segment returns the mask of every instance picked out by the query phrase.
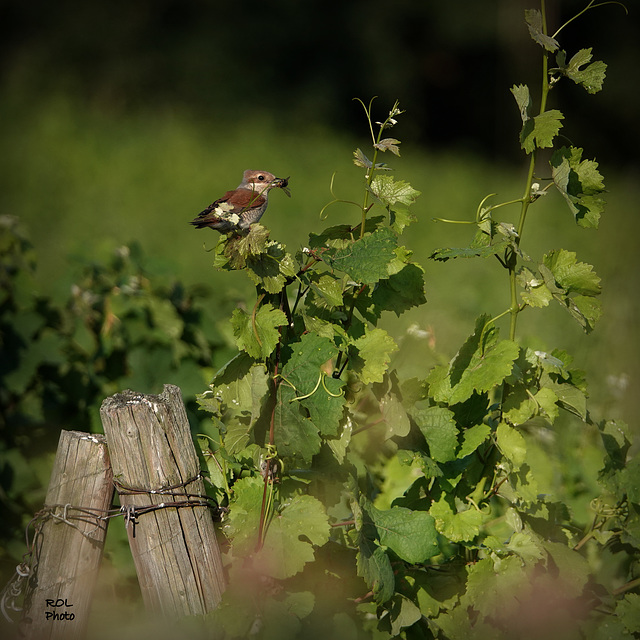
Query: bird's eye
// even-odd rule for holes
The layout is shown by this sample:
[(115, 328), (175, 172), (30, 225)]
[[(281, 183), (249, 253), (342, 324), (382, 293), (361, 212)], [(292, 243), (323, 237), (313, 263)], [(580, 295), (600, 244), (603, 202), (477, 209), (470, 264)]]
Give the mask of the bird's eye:
[(258, 180), (263, 181), (265, 180), (265, 176), (263, 175), (259, 175), (258, 178)]

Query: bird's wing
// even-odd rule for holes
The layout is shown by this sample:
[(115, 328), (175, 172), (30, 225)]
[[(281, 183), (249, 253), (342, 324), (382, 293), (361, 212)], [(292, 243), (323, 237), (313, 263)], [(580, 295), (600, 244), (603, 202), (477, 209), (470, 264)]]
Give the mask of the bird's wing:
[(239, 213), (255, 207), (259, 207), (264, 204), (265, 198), (257, 192), (250, 189), (236, 189), (226, 193), (220, 198), (208, 206), (202, 213), (208, 213), (217, 207), (221, 202), (225, 202), (233, 207), (233, 209), (229, 209), (229, 213)]

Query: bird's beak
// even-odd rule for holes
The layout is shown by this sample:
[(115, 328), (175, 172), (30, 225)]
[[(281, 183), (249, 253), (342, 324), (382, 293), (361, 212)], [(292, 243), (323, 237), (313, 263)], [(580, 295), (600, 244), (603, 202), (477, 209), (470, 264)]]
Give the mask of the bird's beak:
[(288, 190), (289, 177), (285, 178), (278, 178), (273, 182), (273, 186), (282, 189), (288, 197), (292, 197), (289, 188)]

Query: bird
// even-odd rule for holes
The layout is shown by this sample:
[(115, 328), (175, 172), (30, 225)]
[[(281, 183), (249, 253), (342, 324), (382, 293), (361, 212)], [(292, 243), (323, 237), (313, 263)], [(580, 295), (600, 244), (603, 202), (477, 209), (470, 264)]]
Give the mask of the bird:
[(258, 222), (267, 208), (269, 191), (274, 188), (280, 188), (290, 197), (288, 186), (289, 178), (277, 178), (271, 172), (255, 170), (244, 170), (242, 181), (236, 189), (228, 191), (205, 209), (190, 223), (198, 229), (208, 227), (225, 234), (233, 232), (237, 233), (246, 231), (252, 223)]

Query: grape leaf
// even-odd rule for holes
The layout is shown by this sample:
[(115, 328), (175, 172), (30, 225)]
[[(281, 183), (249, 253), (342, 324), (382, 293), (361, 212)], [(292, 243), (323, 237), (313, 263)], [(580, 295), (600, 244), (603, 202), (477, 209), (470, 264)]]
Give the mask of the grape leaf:
[[(592, 48), (579, 50), (566, 64), (566, 55), (564, 51), (558, 52), (557, 57), (558, 64), (561, 73), (586, 89), (588, 93), (593, 94), (599, 92), (602, 88), (606, 73), (607, 65), (601, 61), (596, 61), (590, 64), (592, 57)], [(580, 68), (585, 65), (589, 65), (583, 69)]]
[(497, 426), (496, 432), (497, 444), (503, 454), (512, 464), (515, 471), (517, 471), (525, 461), (527, 452), (526, 443), (524, 438), (521, 433), (514, 428), (503, 422)]
[[(494, 564), (492, 558), (485, 558), (476, 563), (467, 566), (467, 589), (462, 600), (465, 610), (467, 606), (471, 606), (485, 617), (511, 618), (521, 606), (521, 602), (527, 602), (530, 588), (531, 577), (523, 566), (522, 560), (515, 555), (511, 555)], [(490, 635), (478, 635), (483, 638), (495, 637), (495, 632)]]
[(478, 535), (486, 517), (482, 512), (473, 507), (455, 514), (447, 502), (445, 495), (438, 502), (434, 501), (431, 506), (429, 512), (434, 518), (437, 531), (451, 541), (455, 542), (470, 541)]
[(357, 372), (364, 385), (373, 382), (382, 382), (384, 374), (388, 367), (391, 353), (397, 349), (397, 345), (388, 333), (380, 328), (366, 329), (364, 335), (353, 342), (354, 351), (351, 356), (352, 368)]
[(285, 285), (287, 278), (291, 278), (295, 276), (297, 269), (294, 261), (290, 254), (286, 253), (284, 248), (280, 243), (273, 241), (269, 241), (266, 245), (265, 249), (261, 254), (249, 256), (246, 261), (246, 271), (249, 276), (256, 285), (261, 286), (269, 293), (279, 293)]
[[(401, 270), (385, 279), (380, 280), (369, 298), (375, 306), (377, 317), (382, 310), (394, 311), (398, 317), (407, 310), (415, 306), (419, 306), (426, 303), (424, 288), (424, 270), (418, 265), (411, 263), (405, 265)], [(358, 296), (359, 303), (362, 296)]]
[(563, 147), (553, 152), (550, 162), (554, 183), (565, 199), (574, 216), (576, 223), (585, 228), (597, 228), (605, 203), (600, 195), (605, 189), (602, 176), (597, 169), (599, 163), (589, 160), (582, 160), (582, 149), (573, 147)]
[(541, 540), (539, 536), (529, 529), (525, 531), (519, 531), (514, 533), (505, 547), (515, 553), (528, 564), (535, 565), (538, 561), (543, 559), (545, 555)]
[(264, 364), (257, 363), (245, 352), (240, 352), (217, 372), (210, 386), (212, 391), (201, 395), (202, 402), (210, 402), (214, 399), (222, 405), (217, 412), (212, 404), (205, 407), (216, 414), (221, 413), (235, 415), (251, 412), (252, 422), (258, 418), (262, 400), (267, 391), (268, 377)]
[(381, 604), (389, 600), (393, 595), (395, 591), (395, 582), (394, 573), (388, 555), (374, 542), (361, 534), (358, 547), (357, 560), (357, 572), (359, 576), (363, 577), (368, 586), (372, 589), (373, 596), (376, 602)]
[(400, 637), (402, 629), (413, 626), (422, 617), (422, 613), (416, 604), (406, 596), (396, 593), (386, 607), (389, 613), (387, 617), (382, 620), (379, 629), (390, 633), (390, 637)]
[(302, 336), (300, 341), (291, 345), (292, 353), (281, 372), (286, 384), (294, 385), (296, 401), (308, 409), (311, 420), (323, 435), (336, 436), (343, 411), (344, 395), (341, 391), (344, 381), (328, 377), (321, 367), (337, 355), (337, 347), (327, 338), (310, 333)]
[[(373, 165), (372, 161), (367, 157), (361, 149), (357, 148), (353, 153), (354, 158), (353, 159), (354, 164), (359, 167), (370, 169)], [(384, 171), (392, 170), (384, 163), (376, 163), (375, 169), (379, 171), (380, 170), (386, 170)]]
[(535, 401), (532, 397), (532, 393), (523, 385), (519, 384), (511, 387), (509, 393), (504, 401), (502, 406), (503, 414), (503, 418), (509, 423), (513, 425), (519, 425), (525, 422), (537, 413), (537, 405)]
[(328, 541), (330, 528), (325, 510), (320, 500), (308, 495), (298, 495), (276, 513), (269, 524), (263, 546), (254, 557), (254, 562), (264, 574), (277, 579), (284, 579), (301, 572), (305, 564), (314, 560), (313, 545), (320, 546)]
[(619, 489), (626, 494), (629, 501), (640, 505), (640, 456), (636, 455), (627, 462), (625, 466), (618, 475), (619, 485)]
[[(601, 314), (601, 306), (599, 301), (593, 298), (601, 292), (600, 279), (594, 271), (592, 266), (585, 263), (577, 262), (575, 253), (562, 249), (549, 252), (543, 258), (543, 262), (539, 267), (540, 272), (544, 279), (545, 283), (555, 299), (581, 324), (587, 333), (591, 331)], [(570, 294), (579, 294), (574, 296)]]
[(539, 390), (534, 396), (535, 400), (539, 407), (548, 417), (551, 423), (558, 417), (559, 411), (558, 402), (559, 398), (552, 389), (545, 387)]
[(423, 562), (439, 553), (437, 534), (433, 517), (424, 511), (415, 511), (402, 507), (395, 506), (387, 510), (379, 510), (366, 500), (363, 509), (370, 519), (370, 525), (366, 518), (362, 533), (371, 539), (378, 539), (381, 546), (389, 548), (402, 559), (412, 564)]
[(458, 431), (453, 412), (446, 408), (435, 406), (428, 406), (427, 401), (419, 401), (410, 412), (412, 416), (428, 444), (430, 457), (439, 462), (443, 463), (456, 459), (455, 453), (458, 446)]
[(244, 477), (235, 482), (233, 489), (233, 499), (230, 504), (229, 515), (223, 526), (223, 530), (226, 536), (232, 540), (235, 555), (244, 555), (254, 550), (257, 540), (257, 534), (262, 502), (263, 487), (264, 483), (262, 479), (257, 477)]
[(526, 120), (523, 125), (520, 136), (521, 147), (529, 154), (533, 152), (536, 148), (545, 148), (553, 146), (553, 141), (562, 126), (561, 120), (564, 119), (564, 115), (558, 110), (553, 109), (544, 112), (531, 119)]
[(399, 180), (395, 180), (392, 176), (386, 175), (377, 175), (372, 181), (369, 187), (370, 190), (375, 196), (384, 206), (389, 207), (399, 203), (408, 206), (412, 204), (419, 196), (420, 192), (412, 188), (410, 184), (405, 181)]
[(373, 385), (373, 391), (378, 401), (381, 414), (386, 424), (386, 430), (385, 437), (388, 438), (394, 436), (404, 437), (408, 435), (410, 430), (410, 422), (405, 408), (403, 404), (396, 373), (392, 370), (391, 374), (385, 373), (383, 378), (383, 382)]
[(398, 145), (402, 143), (394, 138), (384, 138), (374, 145), (374, 147), (384, 152), (387, 151), (391, 151), (395, 156), (400, 156), (399, 146)]
[(348, 274), (355, 282), (363, 284), (372, 284), (388, 276), (388, 265), (395, 258), (394, 250), (397, 244), (397, 239), (391, 230), (387, 228), (382, 228), (356, 241), (342, 249), (338, 249), (332, 256), (326, 259), (332, 267)]
[(311, 281), (310, 286), (320, 297), (325, 303), (328, 308), (333, 308), (341, 306), (343, 303), (343, 286), (342, 281), (329, 274), (324, 274), (315, 282)]
[(536, 276), (528, 269), (524, 267), (519, 271), (517, 278), (518, 284), (525, 290), (521, 292), (521, 297), (525, 303), (532, 307), (543, 307), (548, 306), (549, 302), (553, 299), (553, 295), (542, 278)]
[(536, 9), (529, 10), (525, 10), (525, 19), (532, 39), (548, 51), (552, 52), (558, 50), (560, 44), (553, 37), (549, 36), (543, 32), (543, 28), (542, 13)]
[(251, 317), (241, 309), (235, 309), (231, 319), (234, 335), (239, 348), (245, 350), (248, 354), (257, 359), (266, 359), (273, 351), (279, 340), (280, 335), (278, 327), (287, 323), (286, 315), (280, 310), (267, 303), (260, 306)]
[(274, 415), (275, 443), (279, 456), (291, 459), (308, 465), (312, 458), (320, 449), (321, 441), (317, 426), (304, 413), (300, 405), (296, 400), (296, 390), (284, 383), (278, 385)]
[(530, 116), (532, 105), (529, 89), (527, 85), (514, 85), (510, 90), (514, 97), (518, 106), (523, 124), (530, 119)]
[(628, 593), (616, 603), (615, 614), (621, 621), (628, 632), (630, 637), (640, 629), (640, 595), (633, 593)]
[(416, 216), (409, 211), (408, 208), (398, 203), (390, 206), (390, 226), (396, 234), (401, 234), (408, 225), (417, 220)]
[(484, 443), (491, 433), (491, 428), (485, 424), (478, 424), (464, 431), (463, 436), (462, 443), (458, 452), (457, 457), (461, 459), (475, 451), (480, 445)]
[(587, 582), (591, 573), (588, 561), (579, 553), (561, 543), (548, 540), (544, 540), (542, 544), (559, 570), (557, 578), (561, 586), (563, 595), (570, 597), (579, 597), (582, 593), (583, 589)]
[(438, 249), (429, 255), (429, 259), (440, 261), (444, 262), (449, 259), (462, 258), (472, 258), (479, 257), (484, 258), (502, 253), (511, 242), (507, 237), (501, 237), (490, 244), (478, 245), (473, 244), (468, 247), (462, 248), (446, 248)]
[(584, 392), (575, 386), (569, 383), (549, 381), (545, 386), (553, 392), (557, 396), (560, 406), (581, 418), (582, 420), (586, 420), (587, 414), (586, 396)]
[(475, 332), (465, 342), (451, 364), (449, 374), (451, 389), (451, 394), (448, 400), (450, 404), (454, 404), (465, 401), (472, 395), (474, 391), (481, 392), (487, 391), (503, 381), (511, 372), (513, 364), (519, 353), (519, 347), (515, 342), (508, 340), (499, 340), (497, 328), (492, 324), (487, 316), (480, 316), (476, 322)]

